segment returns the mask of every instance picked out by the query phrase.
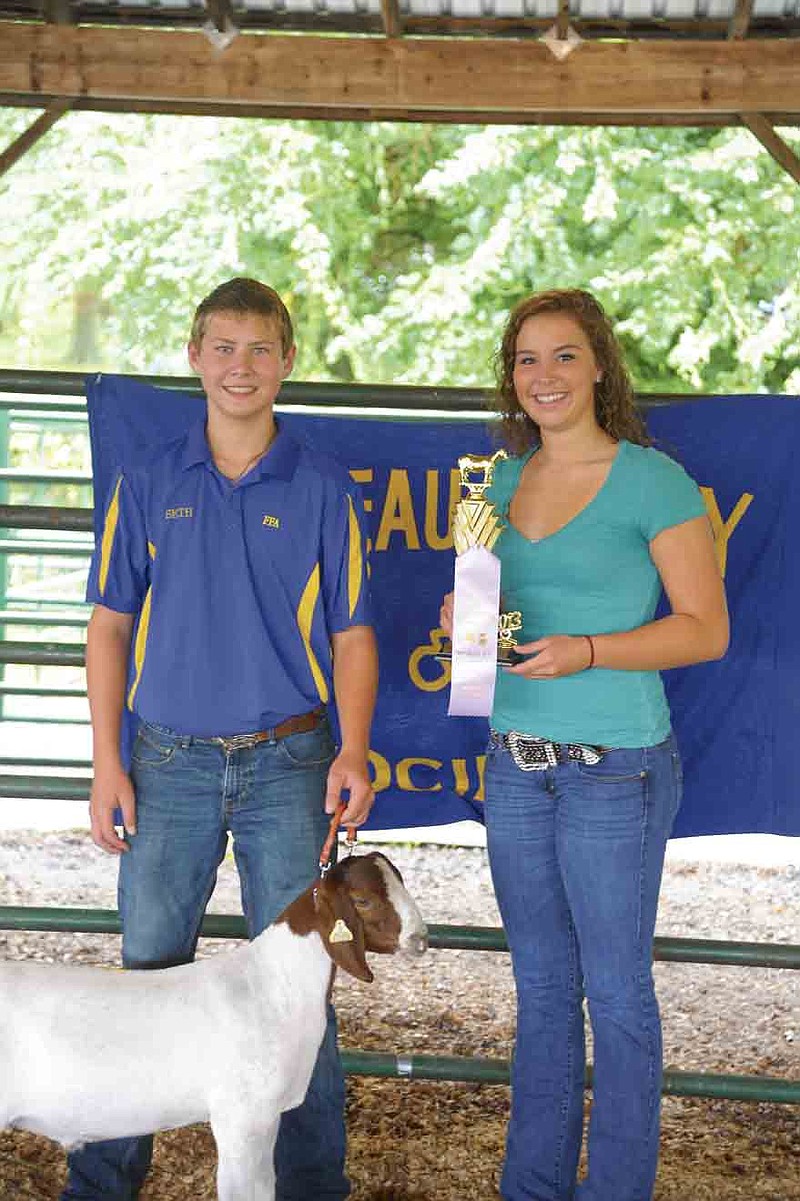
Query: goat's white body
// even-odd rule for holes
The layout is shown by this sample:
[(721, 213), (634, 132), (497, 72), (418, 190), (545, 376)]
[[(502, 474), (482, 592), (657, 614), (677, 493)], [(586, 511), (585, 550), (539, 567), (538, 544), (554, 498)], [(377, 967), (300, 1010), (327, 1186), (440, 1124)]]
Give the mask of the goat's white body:
[[(248, 946), (191, 965), (159, 971), (115, 972), (100, 968), (22, 963), (0, 965), (0, 1126), (20, 1127), (51, 1137), (68, 1147), (99, 1139), (146, 1133), (211, 1120), (222, 1160), (226, 1143), (243, 1147), (251, 1137), (266, 1145), (269, 1159), (280, 1113), (303, 1102), (326, 1025), (326, 997), (332, 965), (316, 930), (301, 937), (281, 923), (270, 927)], [(271, 1198), (271, 1190), (246, 1195)], [(229, 1197), (245, 1197), (234, 1189)]]
[[(373, 979), (364, 959), (364, 922), (350, 900), (346, 900), (356, 935), (341, 921), (334, 922), (339, 895), (347, 890), (345, 864), (316, 889), (306, 893), (248, 946), (192, 964), (158, 971), (119, 972), (93, 967), (22, 963), (0, 963), (0, 1127), (19, 1127), (53, 1138), (70, 1148), (90, 1141), (138, 1135), (208, 1120), (219, 1150), (217, 1184), (219, 1201), (275, 1201), (273, 1151), (281, 1113), (302, 1104), (325, 1031), (332, 959), (362, 979)], [(376, 852), (351, 860), (350, 873), (362, 907), (369, 908), (370, 887), (383, 899), (371, 909), (376, 951), (392, 952), (400, 947), (419, 953), (426, 948), (427, 930), (397, 871)], [(359, 948), (357, 956), (343, 950), (333, 931), (346, 934), (344, 946)], [(386, 913), (393, 915), (395, 932), (387, 934)]]

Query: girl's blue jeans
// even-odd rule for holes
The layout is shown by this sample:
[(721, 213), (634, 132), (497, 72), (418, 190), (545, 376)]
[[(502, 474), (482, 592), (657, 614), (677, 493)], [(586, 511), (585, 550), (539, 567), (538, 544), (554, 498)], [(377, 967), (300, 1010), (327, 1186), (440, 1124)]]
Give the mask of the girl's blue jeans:
[[(217, 742), (177, 735), (161, 727), (142, 725), (134, 747), (131, 773), (137, 797), (137, 829), (120, 861), (118, 896), (123, 929), (122, 954), (126, 968), (155, 968), (188, 962), (194, 958), (200, 924), (231, 834), (240, 881), (242, 905), (250, 937), (254, 937), (318, 876), (318, 861), (331, 819), (323, 812), (327, 773), (335, 751), (327, 722), (313, 730), (227, 754)], [(344, 1080), (337, 1047), (333, 1010), (305, 1102), (282, 1117), (276, 1148), (277, 1201), (342, 1201), (351, 1188), (345, 1175)], [(69, 1178), (61, 1201), (130, 1201), (137, 1197), (151, 1161), (152, 1137), (89, 1144), (69, 1156)], [(119, 1013), (120, 1037), (124, 1040), (126, 1014)]]
[[(486, 815), (489, 861), (501, 915), (510, 947), (517, 991), (517, 1033), (512, 1072), (512, 1106), (500, 1192), (505, 1201), (650, 1201), (657, 1165), (662, 1064), (661, 1028), (651, 969), (652, 946), (665, 847), (680, 802), (682, 770), (673, 736), (653, 747), (609, 750), (596, 766), (570, 760), (543, 771), (521, 771), (494, 735), (489, 746), (486, 783)], [(588, 1175), (579, 1186), (576, 1181), (582, 1139), (585, 1062), (584, 997), (593, 1033), (593, 1094), (588, 1135)]]

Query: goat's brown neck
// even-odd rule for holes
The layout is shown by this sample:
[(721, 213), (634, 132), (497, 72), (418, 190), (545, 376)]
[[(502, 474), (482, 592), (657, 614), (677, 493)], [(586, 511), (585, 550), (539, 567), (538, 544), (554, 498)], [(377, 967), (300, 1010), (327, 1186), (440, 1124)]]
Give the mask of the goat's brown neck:
[(276, 919), (276, 924), (283, 922), (287, 924), (293, 933), (304, 936), (319, 928), (319, 922), (314, 895), (316, 886), (311, 886), (294, 900)]
[[(312, 885), (289, 905), (279, 916), (276, 920), (276, 924), (283, 922), (287, 924), (292, 932), (300, 936), (306, 936), (315, 930), (319, 931), (319, 920), (315, 897), (317, 885)], [(331, 971), (325, 1000), (330, 1004), (336, 973), (336, 965), (331, 961)]]

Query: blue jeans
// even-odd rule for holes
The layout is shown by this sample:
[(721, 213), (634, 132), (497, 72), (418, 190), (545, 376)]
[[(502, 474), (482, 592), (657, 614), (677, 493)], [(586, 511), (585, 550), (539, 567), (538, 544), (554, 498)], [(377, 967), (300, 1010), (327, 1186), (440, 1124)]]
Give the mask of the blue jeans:
[[(118, 897), (123, 930), (122, 955), (125, 968), (159, 968), (193, 960), (200, 924), (231, 834), (248, 932), (252, 939), (317, 877), (319, 856), (330, 822), (323, 809), (327, 774), (335, 749), (326, 721), (316, 729), (227, 754), (215, 741), (179, 736), (160, 727), (143, 724), (135, 742), (131, 770), (137, 801), (137, 830), (120, 862)], [(345, 1173), (344, 1079), (337, 1046), (333, 1009), (305, 1102), (282, 1116), (275, 1154), (278, 1201), (340, 1201), (351, 1193)], [(151, 1162), (152, 1137), (91, 1143), (68, 1156), (69, 1176), (61, 1201), (130, 1201), (137, 1197)], [(124, 1038), (125, 1013), (119, 1013), (120, 1037)]]
[[(654, 1187), (658, 1150), (662, 1057), (661, 1028), (651, 969), (652, 944), (665, 847), (680, 800), (682, 769), (673, 737), (654, 747), (610, 750), (596, 766), (572, 760), (543, 771), (522, 772), (493, 735), (488, 755), (486, 814), (489, 860), (498, 902), (511, 952), (517, 992), (517, 1035), (512, 1071), (512, 1106), (500, 1192), (505, 1201), (649, 1201)], [(587, 1000), (594, 1042), (593, 1094), (588, 1139), (588, 1176), (582, 1184), (575, 1183), (582, 1137), (585, 1064), (583, 997)]]

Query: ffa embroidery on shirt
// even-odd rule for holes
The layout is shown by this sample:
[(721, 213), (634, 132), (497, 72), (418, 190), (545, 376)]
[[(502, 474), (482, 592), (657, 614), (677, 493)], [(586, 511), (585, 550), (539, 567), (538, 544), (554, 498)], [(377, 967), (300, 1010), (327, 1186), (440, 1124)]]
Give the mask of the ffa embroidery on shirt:
[(276, 529), (280, 529), (280, 519), (277, 517), (269, 514), (265, 514), (262, 521), (262, 525), (265, 526)]
[(167, 508), (164, 515), (166, 520), (186, 518), (192, 518), (194, 514), (194, 510), (193, 506), (183, 506), (181, 507)]

